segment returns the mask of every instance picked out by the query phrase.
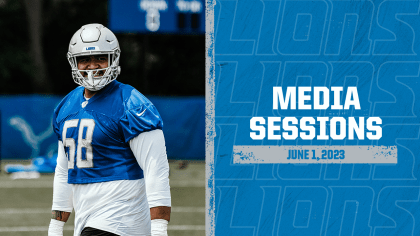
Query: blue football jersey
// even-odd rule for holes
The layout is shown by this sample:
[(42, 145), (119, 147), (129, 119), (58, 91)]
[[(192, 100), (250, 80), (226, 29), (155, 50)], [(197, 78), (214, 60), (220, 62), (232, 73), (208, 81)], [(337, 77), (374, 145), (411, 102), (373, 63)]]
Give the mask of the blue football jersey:
[(130, 148), (128, 141), (143, 132), (150, 131), (156, 129), (162, 129), (163, 123), (159, 113), (152, 103), (143, 95), (131, 86), (119, 82), (113, 81), (87, 101), (83, 96), (84, 87), (78, 87), (67, 95), (55, 109), (53, 121), (54, 130), (59, 140), (63, 142), (68, 160), (68, 183), (77, 184), (93, 183), (117, 180), (130, 180), (143, 178), (143, 172), (136, 160)]

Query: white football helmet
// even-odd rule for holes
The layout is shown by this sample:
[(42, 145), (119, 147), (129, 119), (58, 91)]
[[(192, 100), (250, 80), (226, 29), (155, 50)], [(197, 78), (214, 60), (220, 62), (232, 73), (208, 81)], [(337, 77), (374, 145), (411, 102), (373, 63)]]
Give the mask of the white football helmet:
[[(100, 24), (89, 24), (81, 27), (73, 36), (70, 42), (67, 57), (72, 69), (72, 76), (76, 84), (82, 86), (91, 91), (98, 91), (117, 78), (121, 71), (119, 64), (120, 53), (120, 49), (118, 41), (115, 35), (107, 28)], [(93, 55), (97, 55), (100, 54), (104, 54), (108, 56), (108, 68), (89, 70), (78, 70), (77, 57)], [(82, 74), (88, 75), (85, 78)], [(104, 71), (103, 75), (99, 76), (102, 72)]]

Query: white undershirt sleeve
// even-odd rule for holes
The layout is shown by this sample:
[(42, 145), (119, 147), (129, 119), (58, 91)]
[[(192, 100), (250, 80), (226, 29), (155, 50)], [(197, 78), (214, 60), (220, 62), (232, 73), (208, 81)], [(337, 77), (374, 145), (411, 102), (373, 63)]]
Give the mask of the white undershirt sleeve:
[(53, 190), (53, 199), (52, 210), (55, 210), (68, 212), (72, 212), (73, 208), (73, 193), (71, 185), (67, 183), (68, 179), (68, 163), (67, 158), (65, 154), (63, 143), (59, 140), (58, 146), (58, 150), (57, 165), (55, 171), (54, 183)]
[(140, 166), (143, 170), (145, 179), (147, 197), (150, 208), (160, 206), (171, 206), (171, 201), (169, 181), (169, 168), (164, 137), (162, 130), (152, 130), (154, 131), (144, 132), (129, 141), (130, 147)]

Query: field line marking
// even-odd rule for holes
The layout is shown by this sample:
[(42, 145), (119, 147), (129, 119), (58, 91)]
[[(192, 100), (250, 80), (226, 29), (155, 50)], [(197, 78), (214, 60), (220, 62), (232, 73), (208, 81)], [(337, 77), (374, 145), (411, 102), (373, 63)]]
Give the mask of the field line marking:
[(195, 212), (200, 213), (204, 213), (205, 211), (205, 207), (172, 207), (171, 210), (171, 212), (178, 212), (176, 213), (185, 212), (189, 212), (187, 213), (191, 212), (191, 213)]
[(190, 231), (195, 230), (205, 230), (205, 225), (168, 225), (168, 230), (181, 230), (183, 231), (192, 230)]
[(51, 208), (6, 208), (4, 209), (0, 209), (0, 214), (24, 214), (29, 213), (34, 214), (47, 213), (51, 213)]
[[(36, 232), (42, 231), (47, 232), (48, 230), (48, 226), (27, 226), (29, 227), (23, 226), (19, 226), (21, 227), (0, 227), (0, 232)], [(64, 226), (64, 230), (68, 231), (69, 230), (74, 230), (74, 227), (72, 226)]]
[(1, 181), (0, 184), (0, 188), (52, 188), (53, 186), (53, 182), (51, 181), (47, 181), (31, 180), (27, 180), (23, 181), (19, 180), (14, 180), (16, 181)]

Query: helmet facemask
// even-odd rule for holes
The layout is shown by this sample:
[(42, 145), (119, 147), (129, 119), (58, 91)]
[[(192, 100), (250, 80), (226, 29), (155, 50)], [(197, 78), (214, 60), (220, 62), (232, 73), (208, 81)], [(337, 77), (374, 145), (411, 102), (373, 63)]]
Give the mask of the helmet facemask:
[[(117, 78), (120, 73), (119, 61), (120, 55), (120, 49), (117, 48), (111, 52), (90, 52), (80, 53), (76, 55), (72, 55), (70, 52), (67, 54), (67, 58), (71, 66), (72, 70), (72, 76), (75, 83), (86, 88), (91, 91), (98, 91)], [(88, 70), (79, 70), (78, 66), (77, 57), (84, 56), (91, 56), (94, 55), (107, 55), (108, 59), (108, 67), (104, 68)]]

